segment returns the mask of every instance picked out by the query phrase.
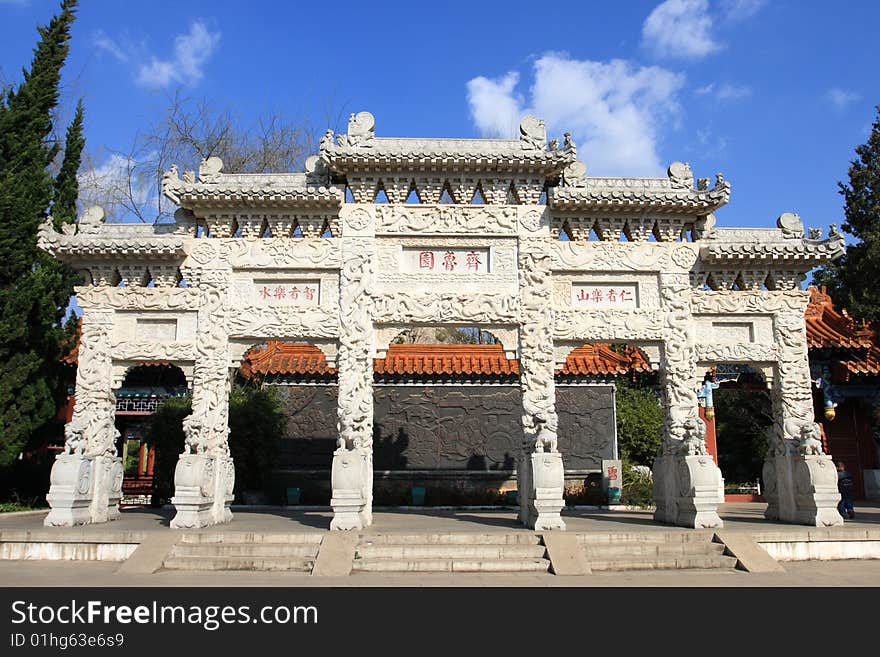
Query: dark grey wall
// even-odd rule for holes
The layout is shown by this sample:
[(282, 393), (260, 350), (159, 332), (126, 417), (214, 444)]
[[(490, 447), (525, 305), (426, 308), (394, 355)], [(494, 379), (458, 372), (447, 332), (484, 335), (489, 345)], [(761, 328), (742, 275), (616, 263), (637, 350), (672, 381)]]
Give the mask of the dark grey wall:
[[(513, 470), (524, 440), (521, 425), (521, 394), (517, 386), (460, 386), (375, 386), (374, 437), (374, 469), (379, 470), (467, 470), (480, 471)], [(559, 446), (567, 470), (599, 470), (603, 459), (612, 458), (615, 435), (612, 388), (608, 386), (557, 386), (557, 409), (559, 416)], [(286, 437), (283, 442), (280, 469), (329, 469), (336, 444), (336, 386), (278, 385), (287, 420)]]

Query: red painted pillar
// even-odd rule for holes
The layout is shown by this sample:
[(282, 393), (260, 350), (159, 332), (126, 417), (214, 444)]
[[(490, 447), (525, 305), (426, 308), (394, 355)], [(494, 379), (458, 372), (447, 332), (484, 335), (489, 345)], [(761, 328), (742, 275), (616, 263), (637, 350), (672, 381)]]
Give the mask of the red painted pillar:
[(139, 450), (138, 461), (138, 476), (143, 476), (146, 471), (147, 467), (147, 447), (146, 443), (141, 443)]
[(716, 432), (715, 422), (714, 417), (710, 420), (706, 418), (706, 408), (700, 405), (699, 410), (699, 416), (706, 424), (706, 447), (708, 452), (712, 457), (717, 466), (718, 460), (718, 456)]
[(146, 473), (148, 477), (152, 477), (154, 472), (155, 454), (155, 447), (151, 445), (149, 448)]

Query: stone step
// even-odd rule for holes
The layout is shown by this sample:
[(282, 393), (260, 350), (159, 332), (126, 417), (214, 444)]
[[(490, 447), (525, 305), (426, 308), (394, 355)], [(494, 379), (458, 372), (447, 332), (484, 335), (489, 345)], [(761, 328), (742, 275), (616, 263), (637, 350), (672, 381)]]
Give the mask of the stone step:
[(587, 544), (582, 546), (587, 557), (591, 562), (595, 559), (600, 560), (619, 558), (645, 556), (700, 556), (723, 555), (725, 547), (719, 543), (665, 543), (630, 542), (614, 544), (601, 544), (595, 545)]
[(533, 558), (540, 559), (544, 557), (545, 549), (543, 545), (517, 544), (397, 544), (374, 544), (368, 542), (359, 544), (356, 551), (356, 558), (369, 559), (387, 558), (392, 559), (415, 560), (425, 559), (430, 560), (488, 560)]
[(441, 544), (488, 545), (541, 545), (541, 539), (539, 535), (527, 532), (505, 534), (501, 533), (480, 534), (476, 533), (435, 533), (413, 534), (397, 534), (393, 533), (364, 536), (364, 540), (374, 544), (415, 545)]
[(429, 572), (495, 573), (506, 572), (548, 572), (550, 563), (547, 559), (490, 559), (486, 560), (470, 559), (421, 559), (417, 560), (401, 559), (355, 559), (353, 568), (354, 572), (395, 572), (399, 573), (412, 572), (424, 573)]
[(582, 544), (591, 544), (650, 543), (711, 543), (714, 535), (713, 531), (692, 531), (684, 530), (679, 532), (675, 531), (613, 532), (593, 532), (577, 534), (578, 542)]
[(314, 559), (317, 555), (319, 548), (318, 544), (275, 543), (179, 543), (172, 548), (171, 556), (216, 557), (231, 556), (254, 557), (301, 557)]
[(689, 556), (654, 556), (614, 558), (590, 560), (589, 564), (593, 572), (604, 571), (648, 570), (671, 569), (722, 569), (731, 570), (735, 569), (737, 561), (736, 557), (717, 555)]
[(325, 534), (320, 533), (297, 533), (263, 532), (256, 533), (250, 532), (188, 532), (182, 534), (179, 543), (198, 544), (230, 543), (237, 544), (300, 544), (319, 545)]
[(306, 572), (310, 573), (314, 564), (313, 559), (286, 556), (281, 557), (219, 556), (170, 556), (163, 562), (163, 568), (171, 570), (190, 570), (209, 571), (232, 570), (275, 571)]

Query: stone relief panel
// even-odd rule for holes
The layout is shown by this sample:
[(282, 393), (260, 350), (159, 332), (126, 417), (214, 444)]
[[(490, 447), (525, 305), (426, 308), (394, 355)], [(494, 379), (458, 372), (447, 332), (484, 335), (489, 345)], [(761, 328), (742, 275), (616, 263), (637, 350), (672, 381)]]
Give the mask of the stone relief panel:
[(340, 240), (333, 238), (306, 237), (302, 238), (260, 238), (248, 239), (226, 238), (200, 238), (186, 241), (188, 257), (184, 264), (186, 269), (249, 268), (324, 269), (337, 269), (341, 266), (340, 247)]
[(696, 262), (698, 255), (698, 245), (694, 243), (679, 242), (669, 243), (589, 242), (553, 241), (551, 248), (554, 271), (689, 271)]
[(264, 339), (321, 338), (336, 338), (339, 334), (339, 314), (336, 308), (326, 308), (321, 306), (280, 305), (278, 306), (242, 306), (231, 309), (228, 324), (230, 337)]
[[(373, 443), (375, 468), (379, 470), (513, 470), (523, 442), (521, 392), (513, 386), (450, 386), (408, 385), (404, 386), (377, 386), (375, 390)], [(286, 421), (280, 467), (286, 469), (329, 469), (336, 444), (336, 414), (337, 390), (335, 386), (277, 385)], [(567, 470), (600, 470), (602, 459), (611, 459), (616, 433), (611, 386), (561, 386), (555, 391), (559, 413), (559, 440)]]
[(779, 353), (775, 344), (762, 344), (743, 343), (739, 344), (695, 344), (696, 357), (700, 364), (735, 363), (757, 363), (776, 362)]
[(486, 206), (464, 207), (453, 205), (377, 205), (375, 209), (377, 219), (376, 234), (410, 234), (414, 233), (448, 235), (463, 234), (467, 235), (480, 234), (515, 235), (517, 231), (517, 209), (511, 206), (497, 207)]
[(200, 293), (197, 288), (151, 288), (101, 287), (79, 286), (74, 289), (78, 303), (83, 308), (90, 308), (112, 310), (177, 311), (191, 311), (197, 308), (199, 304)]
[(662, 341), (665, 336), (665, 328), (663, 312), (659, 310), (604, 311), (556, 310), (554, 314), (554, 325), (553, 332), (554, 340), (577, 342), (651, 342)]
[(479, 293), (458, 294), (449, 292), (432, 293), (428, 292), (377, 293), (373, 308), (373, 320), (380, 323), (467, 323), (471, 322), (484, 323), (516, 323), (518, 319), (518, 298), (514, 295)]

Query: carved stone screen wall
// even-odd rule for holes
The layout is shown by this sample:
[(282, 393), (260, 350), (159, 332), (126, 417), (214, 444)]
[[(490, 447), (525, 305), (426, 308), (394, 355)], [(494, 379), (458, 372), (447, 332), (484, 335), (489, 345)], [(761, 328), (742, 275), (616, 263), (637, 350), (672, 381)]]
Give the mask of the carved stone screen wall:
[[(799, 286), (807, 271), (843, 254), (844, 241), (834, 228), (826, 240), (791, 214), (781, 214), (774, 229), (717, 228), (714, 213), (729, 201), (731, 186), (723, 177), (696, 180), (687, 163), (673, 162), (664, 178), (589, 177), (571, 138), (548, 140), (543, 120), (524, 117), (518, 139), (402, 139), (377, 137), (371, 113), (352, 114), (346, 135), (326, 134), (302, 173), (224, 174), (219, 158), (208, 158), (196, 172), (171, 169), (162, 178), (164, 196), (180, 206), (171, 225), (104, 224), (102, 209), (93, 208), (59, 234), (48, 219), (40, 229), (40, 247), (84, 273), (87, 283), (75, 290), (83, 314), (74, 412), (51, 475), (49, 526), (101, 522), (117, 517), (123, 470), (116, 446), (114, 391), (126, 370), (137, 363), (163, 361), (182, 368), (193, 392), (193, 411), (183, 422), (187, 441), (176, 470), (173, 527), (197, 527), (229, 521), (235, 468), (228, 446), (228, 396), (231, 377), (249, 346), (273, 339), (319, 346), (338, 373), (337, 440), (330, 472), (334, 529), (356, 529), (372, 523), (374, 455), (373, 361), (392, 337), (413, 326), (476, 326), (493, 334), (519, 363), (523, 440), (516, 456), (521, 522), (537, 530), (563, 529), (565, 462), (553, 375), (574, 347), (593, 342), (627, 343), (643, 350), (658, 371), (665, 415), (661, 446), (654, 463), (655, 520), (690, 527), (719, 527), (721, 475), (705, 448), (705, 424), (699, 416), (696, 389), (706, 366), (744, 362), (760, 370), (771, 389), (775, 426), (763, 473), (769, 518), (814, 525), (840, 524), (835, 470), (820, 441), (813, 414), (804, 315), (810, 295)], [(381, 191), (389, 203), (374, 203)]]
[[(412, 486), (424, 486), (444, 500), (454, 490), (464, 499), (468, 490), (479, 490), (482, 494), (516, 488), (515, 472), (524, 436), (521, 422), (522, 398), (518, 385), (449, 385), (412, 384), (374, 386), (373, 459), (376, 473), (375, 490), (402, 492)], [(337, 385), (306, 384), (275, 385), (287, 420), (276, 484), (300, 487), (310, 503), (328, 502), (330, 495), (329, 477), (336, 441)], [(559, 444), (565, 455), (566, 488), (582, 487), (587, 474), (601, 472), (601, 460), (617, 458), (613, 386), (609, 385), (558, 385), (555, 391), (559, 416)]]

